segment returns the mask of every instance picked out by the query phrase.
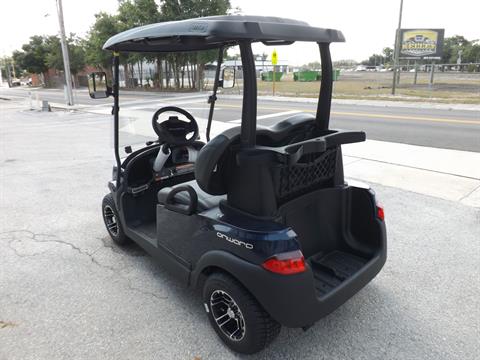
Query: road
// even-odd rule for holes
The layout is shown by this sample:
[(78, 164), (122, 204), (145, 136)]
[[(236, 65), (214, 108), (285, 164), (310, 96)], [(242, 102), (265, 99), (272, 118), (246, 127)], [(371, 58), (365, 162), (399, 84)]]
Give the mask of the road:
[[(136, 246), (117, 248), (109, 238), (102, 222), (100, 204), (111, 175), (112, 158), (109, 116), (82, 112), (55, 111), (50, 113), (23, 111), (22, 102), (0, 101), (1, 124), (0, 179), (0, 359), (234, 359), (238, 357), (222, 345), (209, 324), (198, 292), (182, 288), (174, 277)], [(352, 359), (385, 360), (392, 359), (461, 360), (478, 359), (480, 304), (479, 273), (478, 210), (458, 203), (375, 184), (375, 189), (386, 210), (389, 245), (388, 261), (378, 276), (350, 300), (307, 331), (283, 328), (278, 339), (252, 359)]]
[[(331, 127), (336, 128), (358, 130), (365, 130), (370, 139), (433, 147), (480, 152), (480, 111), (451, 110), (416, 107), (402, 107), (393, 105), (386, 107), (357, 104), (353, 105), (334, 103), (332, 106)], [(194, 115), (206, 118), (208, 113), (208, 106), (206, 102), (207, 95), (199, 95), (195, 93), (161, 93), (125, 91), (121, 93), (121, 107), (125, 109), (131, 108), (153, 112), (159, 107), (167, 105), (173, 101), (181, 106), (190, 107)], [(266, 125), (276, 122), (281, 118), (301, 111), (315, 113), (316, 105), (312, 103), (289, 101), (273, 101), (259, 98), (258, 109), (259, 123)], [(241, 119), (241, 99), (228, 98), (224, 100), (219, 94), (214, 120), (226, 122)], [(111, 105), (111, 99), (91, 100), (85, 90), (78, 90), (76, 94), (77, 104), (95, 107)], [(33, 99), (38, 94), (39, 98), (53, 102), (64, 103), (63, 93), (59, 90), (33, 90)], [(0, 87), (0, 96), (16, 96), (23, 97), (28, 96), (28, 89), (21, 88), (9, 89)]]

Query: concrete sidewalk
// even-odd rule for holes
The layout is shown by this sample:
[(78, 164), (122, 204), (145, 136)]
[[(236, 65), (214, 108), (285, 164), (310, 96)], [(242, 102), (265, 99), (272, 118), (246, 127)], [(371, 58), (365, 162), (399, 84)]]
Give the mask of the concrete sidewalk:
[(343, 146), (345, 169), (345, 175), (352, 178), (398, 188), (457, 202), (471, 206), (480, 207), (480, 153), (435, 148), (370, 140), (363, 143), (351, 144)]

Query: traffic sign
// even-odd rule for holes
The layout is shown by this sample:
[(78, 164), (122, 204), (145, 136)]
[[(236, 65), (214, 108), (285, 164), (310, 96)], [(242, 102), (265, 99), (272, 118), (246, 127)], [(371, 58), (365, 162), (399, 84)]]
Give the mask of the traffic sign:
[(278, 59), (277, 53), (275, 49), (274, 48), (272, 55), (272, 65), (277, 65)]

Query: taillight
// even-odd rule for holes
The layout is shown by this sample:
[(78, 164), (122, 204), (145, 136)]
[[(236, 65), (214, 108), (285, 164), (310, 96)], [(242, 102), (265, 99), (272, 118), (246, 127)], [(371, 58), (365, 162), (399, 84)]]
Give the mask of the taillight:
[(384, 213), (384, 209), (381, 205), (377, 204), (377, 216), (380, 220), (384, 221), (385, 214)]
[(303, 255), (300, 250), (290, 252), (278, 254), (266, 260), (262, 265), (266, 270), (276, 273), (286, 275), (294, 274), (304, 272), (306, 269), (305, 261)]

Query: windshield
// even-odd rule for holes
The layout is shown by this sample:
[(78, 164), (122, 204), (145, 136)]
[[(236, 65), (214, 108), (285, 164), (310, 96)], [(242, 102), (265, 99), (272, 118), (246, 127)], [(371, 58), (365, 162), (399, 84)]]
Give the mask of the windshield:
[[(217, 68), (218, 50), (211, 50), (192, 53), (181, 53), (158, 56), (151, 56), (134, 65), (121, 66), (119, 75), (120, 93), (119, 138), (121, 157), (125, 157), (129, 152), (145, 147), (146, 143), (159, 140), (152, 127), (152, 118), (156, 111), (167, 106), (174, 106), (185, 110), (192, 114), (198, 124), (200, 131), (200, 139), (206, 143), (206, 131), (210, 107), (209, 99), (213, 93), (215, 76)], [(225, 79), (225, 84), (228, 89), (219, 88), (217, 92), (217, 99), (214, 118), (219, 120), (212, 127), (212, 136), (235, 124), (225, 124), (226, 118), (222, 114), (223, 108), (219, 102), (223, 94), (241, 93), (233, 78)], [(224, 61), (221, 65), (220, 77), (232, 73), (233, 66), (229, 65), (227, 70)], [(171, 115), (183, 119), (183, 115), (171, 111), (161, 114), (159, 120), (168, 119)], [(230, 117), (233, 111), (240, 118), (241, 107), (236, 105), (228, 108)], [(224, 52), (226, 57), (230, 50)], [(238, 69), (241, 61), (238, 61)]]
[[(151, 99), (147, 99), (135, 104), (129, 105), (121, 105), (119, 129), (119, 135), (121, 155), (125, 156), (125, 147), (129, 146), (134, 150), (144, 147), (149, 142), (159, 140), (152, 126), (152, 118), (155, 112), (161, 108), (167, 106), (176, 106), (190, 112), (198, 123), (201, 130), (204, 131), (207, 122), (209, 107), (207, 93), (203, 92), (195, 95), (177, 94), (156, 94)], [(180, 120), (185, 117), (177, 112), (169, 111), (159, 115), (159, 121), (168, 119), (171, 116), (178, 116)]]

